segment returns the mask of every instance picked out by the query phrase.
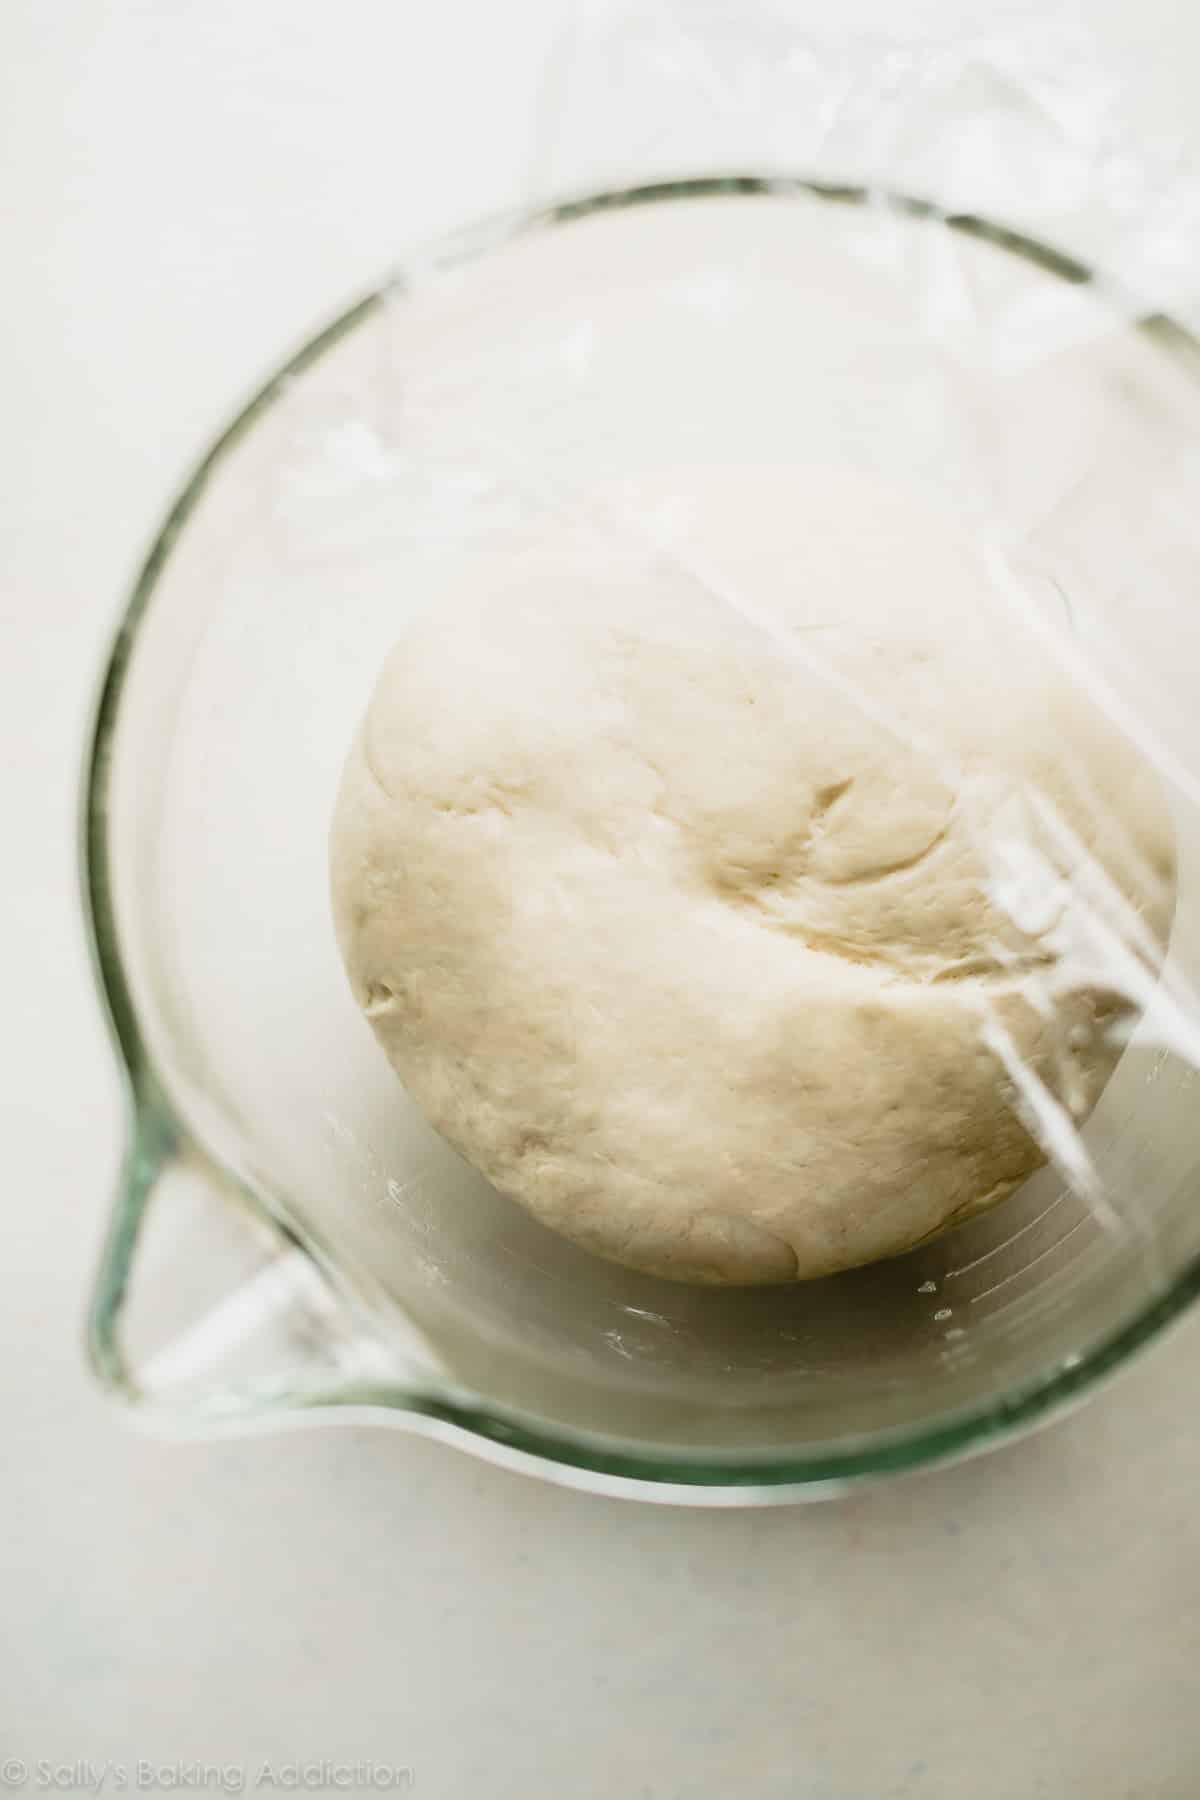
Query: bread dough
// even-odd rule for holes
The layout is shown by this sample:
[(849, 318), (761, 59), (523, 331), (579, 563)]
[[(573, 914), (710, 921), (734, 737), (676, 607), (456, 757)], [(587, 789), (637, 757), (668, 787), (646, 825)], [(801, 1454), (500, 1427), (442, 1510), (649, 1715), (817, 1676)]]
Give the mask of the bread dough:
[(915, 500), (852, 474), (716, 470), (647, 477), (477, 562), (408, 628), (386, 664), (344, 771), (331, 842), (335, 924), (354, 992), (397, 1072), (437, 1128), (501, 1190), (579, 1244), (628, 1266), (698, 1283), (761, 1283), (815, 1277), (899, 1252), (1007, 1195), (1043, 1161), (981, 1026), (990, 1020), (1048, 1092), (1081, 1119), (1116, 1062), (1103, 1024), (1121, 1000), (1100, 980), (1046, 1005), (1068, 890), (1000, 890), (990, 844), (1011, 833), (1016, 786), (1038, 791), (1162, 944), (1173, 908), (1173, 840), (1156, 780), (1108, 724), (1005, 615), (966, 540)]

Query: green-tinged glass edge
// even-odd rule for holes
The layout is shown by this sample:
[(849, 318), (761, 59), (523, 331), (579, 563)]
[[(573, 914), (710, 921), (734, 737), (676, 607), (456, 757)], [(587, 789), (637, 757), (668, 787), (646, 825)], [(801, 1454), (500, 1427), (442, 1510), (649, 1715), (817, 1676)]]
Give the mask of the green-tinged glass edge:
[[(1138, 1314), (1076, 1359), (984, 1406), (951, 1415), (930, 1429), (877, 1435), (869, 1443), (821, 1449), (801, 1455), (726, 1456), (653, 1453), (593, 1434), (573, 1433), (474, 1396), (458, 1398), (416, 1388), (342, 1381), (326, 1389), (248, 1397), (236, 1420), (249, 1425), (286, 1412), (314, 1418), (355, 1409), (380, 1410), (448, 1427), (553, 1469), (560, 1466), (606, 1481), (724, 1490), (825, 1491), (957, 1458), (1026, 1430), (1085, 1394), (1176, 1318), (1200, 1293), (1199, 1254)], [(397, 273), (345, 310), (290, 357), (250, 399), (196, 466), (169, 511), (135, 580), (105, 664), (85, 751), (80, 828), (82, 903), (94, 972), (125, 1081), (128, 1131), (114, 1208), (87, 1314), (85, 1353), (103, 1387), (136, 1405), (139, 1395), (120, 1348), (117, 1328), (141, 1225), (155, 1183), (184, 1134), (147, 1049), (119, 952), (107, 825), (110, 748), (137, 633), (172, 547), (202, 496), (211, 473), (297, 375), (408, 288), (402, 263)], [(665, 201), (755, 195), (880, 206), (984, 240), (1072, 284), (1095, 286), (1117, 304), (1121, 293), (1079, 260), (971, 213), (946, 213), (926, 200), (787, 174), (682, 177), (510, 212), (441, 239), (413, 262), (424, 272), (451, 269), (519, 236), (608, 211)], [(1200, 381), (1200, 342), (1174, 320), (1126, 306), (1131, 326), (1184, 365)], [(190, 1421), (199, 1430), (231, 1421), (197, 1412)], [(328, 1276), (324, 1258), (298, 1235), (298, 1240)]]

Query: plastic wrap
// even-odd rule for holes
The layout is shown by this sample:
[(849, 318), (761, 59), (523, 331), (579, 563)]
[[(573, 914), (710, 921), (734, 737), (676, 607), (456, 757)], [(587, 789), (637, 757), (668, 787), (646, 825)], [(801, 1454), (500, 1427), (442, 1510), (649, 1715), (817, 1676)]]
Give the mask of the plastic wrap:
[[(1136, 77), (1073, 9), (1030, 4), (815, 9), (776, 0), (582, 0), (567, 10), (545, 85), (531, 180), (535, 197), (715, 170), (806, 175), (916, 198), (943, 210), (1025, 230), (1058, 252), (1103, 269), (1131, 313), (1196, 306), (1200, 189), (1194, 143), (1178, 122), (1165, 121), (1141, 62)], [(1055, 347), (1054, 320), (1039, 315), (1013, 331), (1037, 355)], [(948, 321), (943, 278), (930, 268), (924, 283), (941, 327)], [(871, 251), (886, 263), (903, 239), (880, 224)]]
[[(555, 235), (503, 224), (490, 241), (528, 266), (482, 290), (454, 253), (409, 260), (399, 276), (407, 318), (425, 308), (427, 357), (375, 372), (290, 460), (273, 509), (278, 542), (307, 562), (397, 545), (420, 558), (431, 596), (548, 535), (615, 581), (655, 579), (723, 622), (714, 636), (795, 674), (797, 704), (851, 717), (896, 782), (852, 828), (878, 832), (925, 785), (945, 799), (940, 837), (879, 869), (830, 880), (906, 884), (928, 851), (958, 846), (940, 881), (976, 884), (959, 906), (992, 923), (962, 959), (931, 938), (881, 981), (956, 982), (956, 1000), (1008, 1105), (1058, 1180), (1109, 1234), (1136, 1233), (1153, 1255), (1159, 1190), (1179, 1191), (1197, 1160), (1185, 1144), (1191, 1071), (1200, 1064), (1196, 897), (1200, 756), (1190, 688), (1200, 673), (1196, 488), (1200, 356), (1175, 317), (1200, 289), (1200, 178), (1109, 68), (1064, 26), (888, 38), (807, 30), (796, 6), (723, 0), (580, 6), (557, 49), (538, 132), (532, 199), (585, 246), (575, 266)], [(989, 599), (961, 627), (972, 643), (955, 663), (994, 754), (946, 723), (945, 694), (919, 692), (895, 709), (852, 613), (828, 630), (796, 615), (696, 544), (695, 513), (732, 464), (760, 490), (853, 475), (870, 537), (872, 487), (943, 520), (969, 552)], [(754, 900), (778, 924), (780, 879), (802, 896), (802, 950), (834, 941), (810, 889), (824, 878), (802, 859)], [(1050, 761), (1002, 754), (1052, 732), (1039, 693), (1067, 720)], [(489, 317), (466, 354), (461, 321), (479, 317), (485, 290)], [(1170, 855), (1155, 850), (1147, 814), (1161, 808)], [(941, 1223), (966, 1217), (989, 1196), (970, 1193)], [(790, 343), (785, 307), (809, 283)], [(865, 960), (849, 925), (835, 954)], [(893, 617), (889, 650), (904, 655), (906, 625)], [(914, 610), (912, 633), (947, 631)], [(648, 394), (645, 441), (633, 413)], [(1039, 670), (1027, 688), (1005, 671)]]

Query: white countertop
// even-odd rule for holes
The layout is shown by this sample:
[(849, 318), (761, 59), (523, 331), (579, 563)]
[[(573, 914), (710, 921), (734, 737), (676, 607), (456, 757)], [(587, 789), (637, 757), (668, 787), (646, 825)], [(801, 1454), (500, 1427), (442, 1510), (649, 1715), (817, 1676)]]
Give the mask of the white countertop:
[[(74, 790), (85, 700), (124, 584), (181, 469), (276, 355), (388, 263), (398, 244), (518, 194), (553, 0), (436, 6), (216, 0), (11, 0), (0, 19), (0, 195), (6, 253), (0, 460), (5, 831), (2, 945), (6, 1283), (0, 1323), (0, 1409), (7, 1441), (0, 1500), (0, 1756), (27, 1764), (27, 1791), (78, 1791), (106, 1765), (158, 1764), (158, 1787), (201, 1780), (196, 1758), (265, 1793), (290, 1762), (377, 1763), (427, 1800), (485, 1796), (763, 1800), (1193, 1800), (1200, 1789), (1200, 1319), (1193, 1316), (1067, 1423), (1003, 1454), (836, 1504), (731, 1515), (645, 1507), (555, 1490), (406, 1434), (355, 1428), (181, 1447), (135, 1438), (88, 1383), (79, 1326), (118, 1151), (118, 1085), (87, 976), (72, 873)], [(1200, 50), (1196, 15), (1167, 0), (1127, 8), (1113, 2), (1096, 15), (1178, 105)]]

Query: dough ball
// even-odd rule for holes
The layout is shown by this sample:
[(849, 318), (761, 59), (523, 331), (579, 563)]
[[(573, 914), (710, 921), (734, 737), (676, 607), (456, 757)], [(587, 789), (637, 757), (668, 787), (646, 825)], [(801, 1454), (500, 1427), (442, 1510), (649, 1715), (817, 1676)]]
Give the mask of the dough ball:
[(1080, 1121), (1117, 1060), (1106, 1025), (1122, 1003), (1094, 974), (1063, 981), (1083, 875), (1053, 879), (1020, 856), (1040, 804), (1088, 866), (1087, 894), (1136, 911), (1151, 943), (1164, 943), (1173, 907), (1173, 840), (1157, 782), (1120, 737), (1005, 614), (964, 538), (917, 502), (854, 475), (726, 470), (645, 478), (595, 506), (619, 530), (568, 520), (478, 561), (408, 629), (385, 665), (345, 769), (331, 837), (335, 925), (354, 992), (397, 1073), (438, 1129), (503, 1192), (582, 1246), (633, 1268), (699, 1283), (763, 1283), (817, 1277), (900, 1252), (1008, 1195), (1044, 1160), (1013, 1104), (1012, 1057)]

